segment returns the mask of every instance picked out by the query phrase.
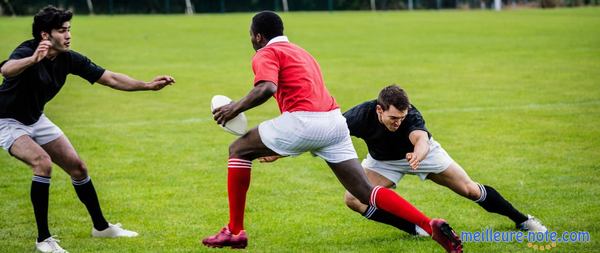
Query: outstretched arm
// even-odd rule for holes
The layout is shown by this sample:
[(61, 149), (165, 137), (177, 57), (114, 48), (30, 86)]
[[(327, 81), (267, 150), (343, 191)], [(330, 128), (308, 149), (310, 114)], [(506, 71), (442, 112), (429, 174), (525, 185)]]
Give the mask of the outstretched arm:
[(51, 47), (51, 42), (47, 40), (42, 40), (34, 52), (31, 56), (19, 59), (15, 59), (9, 60), (1, 67), (0, 71), (4, 77), (8, 78), (16, 76), (20, 74), (28, 68), (34, 64), (39, 62), (47, 56), (50, 45)]
[(222, 124), (232, 119), (238, 115), (238, 114), (257, 106), (267, 101), (277, 90), (277, 86), (272, 82), (265, 81), (258, 84), (244, 97), (237, 102), (233, 102), (227, 105), (214, 109), (212, 113), (213, 113), (214, 119), (218, 124)]
[(112, 72), (108, 70), (106, 70), (97, 82), (101, 84), (118, 90), (127, 91), (150, 90), (159, 90), (170, 84), (175, 83), (175, 79), (173, 77), (165, 75), (155, 77), (151, 82), (146, 82), (134, 79), (124, 74)]
[(422, 130), (414, 130), (409, 135), (410, 142), (414, 145), (414, 149), (412, 153), (406, 153), (406, 159), (408, 160), (409, 164), (413, 170), (418, 169), (420, 162), (425, 159), (429, 151), (429, 144), (428, 142), (429, 138), (428, 133)]

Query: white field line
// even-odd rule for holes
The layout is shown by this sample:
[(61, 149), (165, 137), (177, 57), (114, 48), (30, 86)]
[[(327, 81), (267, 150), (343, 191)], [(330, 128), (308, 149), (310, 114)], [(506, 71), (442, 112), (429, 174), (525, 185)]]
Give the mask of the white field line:
[(512, 105), (489, 107), (471, 107), (443, 108), (427, 110), (421, 110), (425, 113), (436, 113), (459, 112), (473, 112), (496, 111), (525, 110), (546, 110), (567, 108), (591, 105), (600, 105), (600, 100), (590, 100), (592, 101), (570, 102), (565, 102), (542, 104), (534, 104), (516, 105)]
[[(458, 113), (463, 112), (467, 113), (472, 112), (491, 112), (500, 111), (523, 110), (550, 110), (566, 108), (570, 108), (584, 106), (596, 106), (600, 105), (600, 100), (590, 100), (592, 101), (572, 102), (566, 102), (542, 104), (507, 105), (505, 106), (483, 107), (463, 107), (445, 108), (425, 110), (420, 110), (425, 114), (450, 113)], [(138, 126), (147, 126), (174, 125), (197, 124), (216, 124), (211, 117), (205, 117), (201, 118), (195, 117), (194, 118), (163, 120), (116, 121), (98, 122), (76, 122), (66, 126), (69, 128), (100, 128)], [(272, 115), (272, 117), (265, 117), (253, 118), (261, 121), (269, 119), (277, 115)]]

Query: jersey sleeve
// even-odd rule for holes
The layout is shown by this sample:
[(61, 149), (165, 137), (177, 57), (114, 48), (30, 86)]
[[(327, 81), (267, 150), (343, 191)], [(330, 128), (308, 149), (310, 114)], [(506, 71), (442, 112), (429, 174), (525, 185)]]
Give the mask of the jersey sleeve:
[(9, 59), (5, 60), (0, 63), (0, 67), (2, 67), (7, 61), (12, 60), (16, 60), (28, 57), (34, 54), (34, 49), (31, 48), (26, 46), (21, 45), (21, 46), (18, 47), (10, 54)]
[(97, 81), (102, 75), (106, 70), (99, 66), (94, 63), (88, 58), (74, 51), (70, 51), (71, 59), (71, 64), (70, 73), (77, 75), (87, 80), (91, 84)]
[(362, 109), (360, 105), (354, 107), (343, 113), (343, 115), (346, 119), (347, 124), (350, 132), (350, 135), (361, 138), (363, 137), (365, 125), (366, 125), (365, 118), (365, 113), (363, 109)]
[(275, 52), (271, 50), (263, 49), (264, 50), (259, 50), (253, 58), (252, 63), (252, 68), (255, 76), (254, 81), (254, 86), (263, 81), (269, 81), (274, 83), (278, 86), (280, 65)]
[(431, 135), (425, 126), (425, 122), (421, 114), (417, 111), (415, 113), (411, 113), (408, 117), (406, 123), (408, 123), (407, 134), (409, 134), (414, 131), (417, 130), (421, 130), (427, 132), (428, 136), (431, 137)]

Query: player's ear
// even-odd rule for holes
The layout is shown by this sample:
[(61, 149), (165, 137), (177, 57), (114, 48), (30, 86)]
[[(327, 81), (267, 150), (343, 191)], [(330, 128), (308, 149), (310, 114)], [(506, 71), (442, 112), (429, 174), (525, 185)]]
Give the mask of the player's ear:
[(376, 105), (376, 112), (379, 114), (383, 113), (383, 111), (384, 111), (380, 105)]
[(254, 35), (256, 36), (256, 41), (260, 43), (261, 43), (264, 38), (264, 36), (262, 34), (258, 33)]
[(49, 34), (46, 32), (42, 31), (41, 34), (42, 39), (44, 40), (48, 40), (49, 38)]

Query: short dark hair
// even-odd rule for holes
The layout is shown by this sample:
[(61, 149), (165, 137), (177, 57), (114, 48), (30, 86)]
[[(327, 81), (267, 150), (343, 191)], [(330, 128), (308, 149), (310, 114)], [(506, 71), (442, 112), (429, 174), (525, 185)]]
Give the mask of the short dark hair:
[(386, 112), (389, 108), (391, 104), (397, 109), (401, 111), (406, 110), (410, 108), (410, 102), (407, 93), (401, 88), (398, 85), (394, 84), (386, 87), (381, 90), (377, 99), (377, 104)]
[(34, 17), (34, 21), (32, 25), (32, 35), (36, 41), (42, 41), (41, 32), (45, 32), (50, 33), (52, 29), (57, 29), (61, 27), (64, 22), (70, 21), (73, 15), (72, 11), (59, 9), (51, 5), (48, 5), (39, 11)]
[(256, 14), (252, 19), (251, 29), (254, 34), (260, 34), (268, 40), (270, 40), (275, 37), (283, 35), (284, 28), (282, 19), (274, 12), (270, 11), (263, 11)]

